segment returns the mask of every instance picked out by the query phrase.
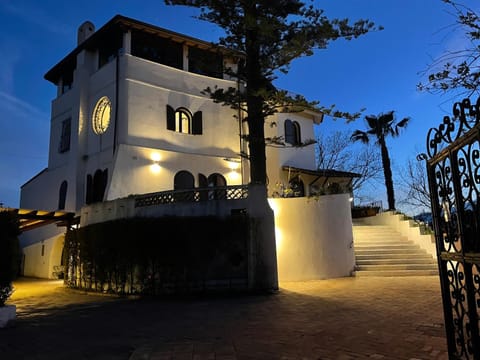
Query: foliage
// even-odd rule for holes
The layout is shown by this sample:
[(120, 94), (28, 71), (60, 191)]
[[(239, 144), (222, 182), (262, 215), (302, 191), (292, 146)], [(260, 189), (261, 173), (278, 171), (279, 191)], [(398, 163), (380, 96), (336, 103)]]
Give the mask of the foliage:
[(374, 216), (379, 213), (381, 208), (379, 206), (375, 206), (372, 204), (373, 205), (354, 206), (351, 211), (352, 217), (353, 218), (361, 218), (365, 217)]
[(395, 210), (395, 201), (393, 181), (390, 158), (386, 142), (386, 138), (390, 136), (395, 137), (399, 136), (401, 129), (406, 127), (410, 120), (410, 118), (404, 118), (397, 122), (394, 115), (394, 111), (380, 114), (378, 116), (372, 115), (364, 117), (368, 128), (366, 131), (358, 130), (354, 131), (350, 138), (354, 141), (359, 141), (366, 144), (373, 137), (380, 148), (385, 184), (387, 192), (388, 210)]
[(382, 166), (378, 156), (377, 150), (371, 146), (367, 146), (360, 150), (353, 149), (350, 137), (346, 132), (337, 131), (334, 133), (325, 137), (320, 134), (317, 138), (317, 163), (319, 169), (331, 169), (355, 173), (362, 175), (358, 178), (353, 178), (351, 186), (353, 191), (359, 191), (363, 184), (377, 178), (382, 169)]
[(5, 304), (5, 303), (13, 293), (13, 287), (11, 283), (10, 284), (2, 286), (0, 286), (0, 307), (4, 306)]
[(266, 173), (264, 123), (266, 117), (280, 111), (299, 111), (306, 108), (324, 112), (336, 116), (349, 117), (347, 113), (335, 112), (330, 108), (320, 107), (317, 102), (311, 102), (298, 95), (292, 95), (285, 91), (275, 88), (273, 83), (278, 73), (287, 73), (291, 62), (296, 58), (313, 55), (315, 49), (323, 49), (332, 41), (342, 38), (349, 40), (360, 36), (375, 28), (374, 24), (367, 20), (360, 20), (352, 24), (346, 19), (328, 19), (321, 10), (298, 0), (269, 1), (265, 0), (252, 1), (232, 0), (165, 0), (166, 5), (181, 5), (199, 8), (200, 12), (198, 18), (216, 24), (224, 30), (225, 36), (219, 39), (219, 44), (237, 52), (240, 60), (236, 69), (225, 70), (239, 81), (239, 87), (205, 89), (205, 93), (210, 95), (214, 101), (233, 108), (245, 111), (247, 115), (250, 168), (250, 178), (252, 183), (266, 185)]
[(399, 182), (400, 188), (405, 192), (405, 198), (399, 203), (406, 205), (430, 211), (431, 205), (428, 181), (425, 164), (424, 162), (412, 160), (410, 159), (403, 170), (399, 173)]
[(67, 232), (65, 244), (67, 269), (66, 281), (69, 286), (89, 289), (97, 291), (124, 294), (156, 294), (169, 292), (204, 290), (207, 283), (212, 280), (230, 281), (247, 278), (247, 266), (246, 243), (249, 231), (248, 217), (241, 215), (233, 215), (224, 219), (213, 217), (173, 217), (124, 219), (94, 224)]
[[(480, 81), (480, 16), (472, 9), (458, 2), (450, 0), (441, 0), (450, 5), (456, 18), (456, 26), (461, 28), (464, 31), (465, 39), (468, 40), (468, 45), (459, 49), (448, 50), (439, 57), (434, 59), (423, 74), (427, 76), (427, 81), (417, 84), (417, 88), (422, 91), (428, 91), (434, 93), (443, 93), (458, 89), (463, 89), (468, 97), (474, 93), (479, 91)], [(462, 43), (457, 40), (456, 43)]]
[(12, 293), (13, 291), (12, 282), (17, 276), (19, 268), (20, 250), (19, 251), (18, 235), (20, 234), (17, 214), (11, 211), (0, 211), (0, 306), (3, 306)]

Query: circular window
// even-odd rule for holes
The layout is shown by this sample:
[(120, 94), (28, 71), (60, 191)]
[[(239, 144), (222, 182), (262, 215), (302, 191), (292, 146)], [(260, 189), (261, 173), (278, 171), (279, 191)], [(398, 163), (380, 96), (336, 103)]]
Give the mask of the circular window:
[(100, 98), (97, 103), (94, 109), (92, 121), (93, 131), (99, 135), (105, 133), (109, 125), (110, 121), (111, 107), (111, 101), (107, 96), (103, 96), (105, 97)]

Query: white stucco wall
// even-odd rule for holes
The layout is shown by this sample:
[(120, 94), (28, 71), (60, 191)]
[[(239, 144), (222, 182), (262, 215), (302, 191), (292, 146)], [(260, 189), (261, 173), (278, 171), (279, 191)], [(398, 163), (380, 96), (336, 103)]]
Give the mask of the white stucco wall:
[[(107, 190), (107, 200), (111, 200), (128, 196), (134, 194), (142, 194), (169, 190), (173, 190), (174, 186), (174, 177), (177, 172), (181, 170), (189, 171), (195, 177), (195, 186), (199, 188), (198, 175), (201, 173), (207, 177), (214, 173), (219, 173), (224, 177), (228, 185), (238, 185), (242, 184), (241, 169), (231, 170), (229, 161), (223, 160), (226, 154), (217, 156), (208, 156), (193, 154), (188, 154), (151, 148), (146, 148), (134, 146), (120, 145), (117, 151), (117, 155)], [(151, 158), (155, 156), (159, 157), (157, 170), (153, 166), (154, 162)]]
[[(306, 169), (315, 170), (317, 169), (315, 157), (315, 144), (303, 147), (290, 147), (288, 145), (284, 147), (279, 147), (267, 146), (266, 150), (267, 160), (267, 170), (269, 181), (269, 193), (270, 195), (277, 190), (276, 184), (281, 183), (288, 186), (288, 173), (282, 170), (282, 166), (289, 166)], [(266, 137), (285, 137), (285, 128), (284, 124), (287, 119), (298, 122), (300, 126), (301, 141), (305, 142), (310, 139), (315, 139), (314, 128), (314, 123), (311, 118), (301, 113), (278, 113), (266, 119), (265, 132)], [(308, 194), (308, 184), (305, 180), (305, 189)]]
[[(231, 156), (240, 152), (239, 147), (240, 141), (238, 120), (233, 117), (238, 113), (228, 107), (213, 102), (208, 96), (202, 95), (201, 91), (208, 86), (212, 88), (216, 86), (223, 87), (236, 86), (235, 82), (216, 79), (187, 72), (131, 56), (123, 56), (122, 63), (125, 67), (125, 78), (121, 84), (121, 93), (125, 98), (120, 100), (120, 104), (125, 107), (125, 113), (121, 115), (118, 131), (118, 139), (120, 143), (149, 147), (181, 152), (210, 155), (220, 155), (225, 154)], [(202, 135), (185, 134), (168, 130), (166, 124), (166, 105), (176, 109), (183, 106), (193, 114), (198, 111), (202, 111)]]
[(181, 216), (216, 216), (225, 217), (231, 215), (232, 210), (234, 211), (248, 208), (248, 203), (246, 199), (230, 200), (205, 201), (192, 203), (187, 202), (183, 203), (164, 204), (157, 206), (151, 206), (135, 207), (135, 199), (132, 197), (97, 203), (85, 206), (81, 210), (81, 217), (80, 226), (85, 226), (97, 223), (115, 220), (124, 218), (141, 217)]
[(278, 276), (280, 281), (295, 281), (332, 278), (351, 276), (355, 263), (353, 243), (352, 223), (349, 198), (348, 194), (320, 196), (317, 200), (306, 198), (282, 198), (268, 199), (275, 214), (276, 239), (277, 245)]
[[(25, 247), (22, 249), (24, 258), (23, 261), (23, 275), (28, 277), (47, 278), (54, 278), (53, 273), (54, 275), (55, 266), (61, 265), (61, 258), (64, 241), (64, 234), (60, 234), (55, 236), (48, 238)], [(43, 247), (43, 256), (42, 253), (42, 245)]]

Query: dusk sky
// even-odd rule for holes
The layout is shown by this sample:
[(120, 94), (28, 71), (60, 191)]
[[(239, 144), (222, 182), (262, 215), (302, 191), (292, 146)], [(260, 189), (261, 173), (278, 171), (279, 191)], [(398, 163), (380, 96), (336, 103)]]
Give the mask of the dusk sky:
[[(367, 18), (384, 27), (383, 31), (370, 33), (356, 40), (334, 42), (325, 50), (317, 51), (313, 56), (294, 61), (288, 74), (279, 76), (276, 86), (304, 95), (308, 100), (318, 100), (324, 105), (336, 104), (339, 109), (354, 112), (366, 107), (364, 115), (377, 114), (395, 109), (398, 118), (412, 117), (411, 124), (400, 138), (389, 140), (394, 173), (400, 171), (408, 159), (425, 150), (425, 140), (428, 129), (439, 124), (445, 115), (450, 115), (453, 102), (463, 99), (452, 94), (434, 95), (417, 91), (415, 86), (423, 79), (420, 73), (437, 57), (447, 49), (456, 50), (469, 46), (462, 31), (454, 26), (455, 20), (451, 7), (439, 0), (325, 0), (315, 2), (330, 17)], [(44, 74), (75, 47), (78, 26), (86, 20), (92, 21), (98, 29), (114, 16), (119, 14), (208, 41), (215, 41), (222, 33), (221, 29), (191, 17), (199, 12), (191, 8), (167, 6), (161, 0), (122, 0), (118, 1), (96, 0), (73, 1), (47, 0), (0, 0), (0, 201), (4, 206), (19, 207), (20, 186), (47, 166), (49, 139), (50, 105), (56, 94), (56, 86), (43, 79)], [(338, 129), (364, 129), (364, 121), (360, 119), (346, 127), (344, 121), (326, 118), (317, 130), (325, 134)], [(480, 10), (478, 0), (459, 0), (476, 10)], [(384, 199), (384, 189), (379, 186), (378, 199)]]

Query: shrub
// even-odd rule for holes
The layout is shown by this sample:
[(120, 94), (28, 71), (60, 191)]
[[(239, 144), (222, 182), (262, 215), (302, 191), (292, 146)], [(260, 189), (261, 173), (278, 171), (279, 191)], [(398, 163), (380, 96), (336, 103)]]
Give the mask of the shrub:
[(121, 294), (156, 294), (172, 292), (184, 292), (205, 291), (212, 281), (229, 284), (240, 279), (247, 279), (247, 240), (249, 232), (249, 218), (242, 215), (233, 215), (226, 218), (218, 218), (209, 216), (191, 217), (182, 217), (168, 216), (156, 218), (140, 218), (120, 219), (89, 225), (67, 232), (65, 243), (66, 262), (67, 266), (66, 281), (68, 286)]
[(13, 292), (12, 282), (17, 277), (19, 266), (20, 253), (18, 239), (19, 233), (20, 235), (18, 217), (14, 212), (8, 211), (0, 211), (0, 307), (4, 305), (6, 301)]

